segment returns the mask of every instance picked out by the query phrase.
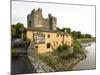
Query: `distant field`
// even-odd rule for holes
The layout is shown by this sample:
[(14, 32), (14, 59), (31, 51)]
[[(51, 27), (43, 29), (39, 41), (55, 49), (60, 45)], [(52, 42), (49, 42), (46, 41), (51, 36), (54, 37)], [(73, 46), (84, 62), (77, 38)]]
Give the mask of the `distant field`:
[(78, 40), (82, 43), (94, 42), (97, 40), (94, 38), (85, 38), (83, 39), (76, 39)]

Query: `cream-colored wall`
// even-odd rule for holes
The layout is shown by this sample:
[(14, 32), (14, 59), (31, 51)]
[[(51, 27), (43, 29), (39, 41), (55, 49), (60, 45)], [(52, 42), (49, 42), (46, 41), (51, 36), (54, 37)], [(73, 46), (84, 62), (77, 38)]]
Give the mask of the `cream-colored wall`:
[[(59, 45), (63, 45), (63, 36), (59, 35), (60, 36), (56, 37), (56, 39), (54, 40), (58, 41), (58, 46), (57, 44), (56, 49)], [(57, 32), (56, 35), (57, 36)]]
[[(52, 47), (48, 48), (47, 47), (47, 43), (51, 43), (49, 44), (53, 46), (53, 48), (55, 48), (53, 44), (53, 40), (54, 42), (56, 38), (56, 34), (54, 33), (47, 32), (43, 32), (41, 33), (45, 34), (45, 43), (43, 44), (35, 44), (35, 46), (38, 46), (38, 53), (40, 53), (51, 52), (52, 51)], [(48, 38), (48, 33), (50, 36), (50, 38)], [(36, 33), (35, 31), (34, 34)]]
[(33, 41), (33, 32), (31, 31), (27, 31), (26, 36), (27, 36), (27, 40), (28, 39), (31, 41)]
[[(45, 43), (43, 44), (35, 44), (35, 46), (38, 46), (37, 52), (40, 53), (50, 52), (54, 49), (51, 48), (53, 47), (55, 50), (58, 46), (64, 44), (62, 43), (63, 41), (63, 35), (62, 38), (60, 34), (57, 38), (57, 32), (43, 32), (41, 33), (45, 34)], [(64, 36), (64, 43), (65, 43), (69, 46), (72, 44), (73, 40), (71, 36), (70, 35), (66, 36), (68, 37)], [(27, 38), (31, 40), (32, 42), (33, 40), (33, 32), (31, 31), (27, 31)], [(50, 46), (52, 46), (52, 47), (49, 48), (47, 48), (47, 43), (50, 43)], [(34, 34), (38, 32), (39, 31), (34, 31)], [(48, 38), (48, 33), (50, 36), (50, 38)], [(57, 43), (58, 41), (58, 45)]]
[(69, 46), (71, 46), (73, 42), (73, 38), (69, 35), (65, 36), (64, 37), (64, 43), (68, 45)]

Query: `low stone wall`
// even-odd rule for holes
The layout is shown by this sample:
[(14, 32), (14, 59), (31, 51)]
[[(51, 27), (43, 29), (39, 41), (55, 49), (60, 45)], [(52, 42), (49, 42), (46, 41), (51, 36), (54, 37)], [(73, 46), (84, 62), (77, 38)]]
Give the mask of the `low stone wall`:
[(54, 72), (54, 70), (52, 69), (40, 60), (30, 56), (27, 57), (30, 59), (30, 60), (33, 66), (33, 72), (39, 73), (48, 72)]
[(40, 60), (36, 55), (37, 52), (34, 48), (34, 43), (32, 42), (29, 47), (28, 50), (28, 57), (31, 62), (33, 69), (33, 73), (39, 73), (50, 72), (54, 72), (54, 70)]

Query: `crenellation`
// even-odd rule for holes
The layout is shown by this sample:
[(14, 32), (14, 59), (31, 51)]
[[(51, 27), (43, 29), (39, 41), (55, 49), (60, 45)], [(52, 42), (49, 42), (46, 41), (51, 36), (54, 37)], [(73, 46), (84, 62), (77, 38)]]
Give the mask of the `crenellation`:
[(50, 14), (48, 14), (48, 18), (43, 18), (42, 11), (42, 9), (40, 8), (36, 9), (38, 10), (33, 9), (31, 13), (31, 14), (28, 15), (27, 18), (28, 16), (27, 21), (27, 25), (29, 29), (30, 27), (34, 29), (37, 29), (35, 28), (40, 29), (38, 28), (43, 29), (52, 30), (56, 30), (56, 24), (57, 20), (56, 17), (55, 17)]

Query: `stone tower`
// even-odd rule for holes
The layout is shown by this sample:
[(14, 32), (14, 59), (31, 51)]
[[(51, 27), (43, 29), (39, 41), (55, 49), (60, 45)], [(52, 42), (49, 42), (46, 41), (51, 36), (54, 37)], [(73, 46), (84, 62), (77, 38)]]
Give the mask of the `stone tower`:
[(57, 22), (56, 24), (57, 20), (56, 17), (55, 17), (50, 14), (48, 15), (49, 19), (49, 24), (50, 30), (56, 30), (57, 27), (56, 26)]
[(49, 13), (48, 18), (45, 19), (44, 17), (43, 19), (42, 10), (40, 7), (39, 9), (35, 10), (36, 9), (32, 10), (31, 15), (30, 13), (27, 17), (27, 27), (29, 28), (43, 30), (56, 30), (56, 21), (57, 21), (56, 17), (54, 17), (50, 14)]

